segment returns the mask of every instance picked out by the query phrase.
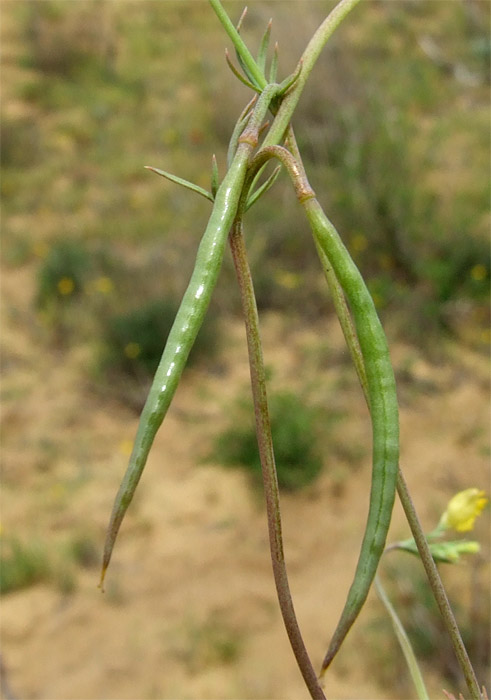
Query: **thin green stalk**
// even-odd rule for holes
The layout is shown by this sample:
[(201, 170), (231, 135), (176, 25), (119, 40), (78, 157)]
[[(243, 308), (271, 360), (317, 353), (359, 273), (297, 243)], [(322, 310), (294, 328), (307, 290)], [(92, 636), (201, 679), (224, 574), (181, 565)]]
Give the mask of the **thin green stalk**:
[(298, 665), (313, 700), (325, 700), (325, 696), (320, 686), (301, 635), (296, 617), (288, 581), (283, 548), (279, 493), (271, 432), (266, 389), (266, 377), (261, 344), (257, 306), (243, 236), (241, 218), (236, 218), (229, 240), (239, 286), (246, 329), (250, 368), (251, 382), (255, 411), (256, 429), (263, 476), (272, 564), (278, 598), (286, 630)]
[(264, 141), (264, 146), (277, 144), (281, 142), (287, 129), (306, 82), (325, 44), (342, 21), (354, 7), (358, 4), (361, 0), (341, 0), (329, 14), (316, 31), (309, 42), (300, 59), (302, 65), (299, 77), (295, 84), (282, 101), (270, 130)]
[(427, 540), (418, 517), (402, 472), (399, 467), (397, 487), (398, 493), (407, 519), (421, 558), (427, 577), (447, 630), (450, 636), (457, 658), (465, 679), (472, 700), (482, 700), (482, 695), (471, 663), (437, 568), (428, 546)]
[(380, 599), (391, 619), (392, 624), (403, 653), (413, 681), (419, 700), (429, 700), (429, 698), (423, 678), (416, 658), (411, 644), (406, 632), (398, 616), (387, 595), (377, 574), (374, 580), (374, 585)]
[[(323, 48), (330, 37), (342, 21), (361, 0), (341, 0), (333, 9), (319, 27), (309, 42), (300, 59), (299, 66), (301, 65), (300, 74), (293, 87), (283, 99), (274, 121), (263, 145), (274, 145), (281, 142), (288, 126), (306, 82)], [(225, 11), (219, 0), (208, 0), (217, 16), (233, 43), (244, 64), (260, 89), (264, 88), (268, 81)]]
[(249, 73), (254, 79), (258, 88), (262, 89), (268, 84), (263, 73), (258, 66), (254, 58), (247, 47), (236, 28), (231, 21), (227, 13), (221, 4), (220, 0), (209, 0), (211, 6), (225, 30), (229, 36)]

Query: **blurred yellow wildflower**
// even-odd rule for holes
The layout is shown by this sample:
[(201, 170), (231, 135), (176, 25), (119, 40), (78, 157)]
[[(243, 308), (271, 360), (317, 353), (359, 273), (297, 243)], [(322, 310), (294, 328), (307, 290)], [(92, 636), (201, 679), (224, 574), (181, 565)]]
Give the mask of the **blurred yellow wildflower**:
[(275, 282), (281, 286), (287, 289), (294, 289), (299, 287), (302, 283), (302, 277), (300, 274), (292, 272), (285, 270), (277, 270), (274, 275)]
[(471, 269), (470, 274), (472, 278), (476, 281), (481, 281), (485, 279), (487, 275), (487, 271), (486, 267), (482, 264), (475, 264)]
[(458, 493), (450, 500), (445, 511), (442, 516), (438, 527), (442, 529), (453, 529), (459, 532), (465, 532), (473, 529), (475, 520), (480, 514), (488, 502), (485, 492), (475, 487), (469, 488)]
[(133, 441), (128, 439), (125, 439), (120, 443), (119, 447), (119, 451), (125, 456), (130, 456), (133, 448)]
[(355, 234), (352, 238), (351, 242), (352, 248), (355, 252), (361, 252), (366, 249), (368, 245), (368, 241), (366, 237), (362, 234)]
[(41, 258), (45, 258), (49, 252), (49, 248), (48, 244), (44, 241), (37, 241), (33, 246), (33, 252), (37, 257)]
[(101, 276), (96, 279), (94, 283), (94, 288), (95, 286), (96, 291), (102, 294), (108, 294), (112, 292), (114, 287), (112, 280), (106, 276)]
[(74, 290), (75, 286), (74, 280), (69, 277), (62, 277), (58, 282), (57, 286), (60, 294), (66, 296), (72, 294)]
[(125, 346), (124, 351), (125, 355), (130, 359), (134, 359), (139, 356), (141, 352), (141, 348), (139, 344), (135, 342), (130, 342)]

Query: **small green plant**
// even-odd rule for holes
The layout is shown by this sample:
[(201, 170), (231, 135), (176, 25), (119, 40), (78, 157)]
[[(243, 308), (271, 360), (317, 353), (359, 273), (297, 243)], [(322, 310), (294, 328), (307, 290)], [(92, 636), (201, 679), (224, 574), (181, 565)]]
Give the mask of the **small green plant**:
[(189, 671), (193, 673), (204, 667), (225, 664), (231, 664), (237, 660), (242, 650), (243, 641), (239, 633), (218, 616), (206, 620), (200, 624), (195, 622), (189, 623), (181, 633), (177, 635), (177, 643), (176, 654), (185, 661)]
[[(172, 326), (178, 307), (176, 303), (170, 300), (152, 300), (133, 310), (111, 316), (106, 321), (104, 331), (104, 346), (102, 352), (102, 365), (137, 379), (153, 375), (157, 369), (164, 346)], [(190, 355), (190, 362), (212, 356), (217, 349), (217, 327), (210, 319), (202, 328)]]
[(46, 256), (42, 261), (38, 274), (37, 294), (36, 301), (38, 308), (44, 311), (53, 311), (64, 305), (70, 304), (73, 300), (79, 298), (83, 292), (84, 286), (91, 274), (91, 255), (88, 249), (80, 242), (68, 239), (55, 241), (49, 248)]
[(40, 543), (35, 542), (25, 543), (16, 538), (3, 539), (1, 544), (0, 569), (0, 593), (9, 593), (49, 579), (52, 571), (50, 560), (46, 550)]
[[(272, 434), (275, 447), (277, 475), (280, 488), (291, 491), (299, 489), (313, 482), (320, 473), (322, 466), (320, 445), (315, 438), (318, 428), (320, 415), (318, 410), (307, 405), (291, 392), (283, 392), (271, 396), (270, 401)], [(217, 439), (215, 445), (214, 457), (225, 464), (241, 466), (250, 471), (257, 483), (261, 482), (261, 463), (254, 424), (249, 421), (250, 407), (243, 402), (231, 424)]]

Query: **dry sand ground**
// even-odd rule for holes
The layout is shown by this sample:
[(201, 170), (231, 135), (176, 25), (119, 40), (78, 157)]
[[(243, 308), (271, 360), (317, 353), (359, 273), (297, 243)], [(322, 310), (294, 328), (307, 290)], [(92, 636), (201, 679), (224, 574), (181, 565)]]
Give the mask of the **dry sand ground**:
[[(308, 697), (292, 658), (275, 600), (263, 508), (244, 474), (204, 460), (214, 435), (227, 421), (231, 401), (248, 383), (248, 370), (241, 322), (226, 322), (227, 349), (217, 361), (187, 374), (155, 445), (137, 495), (120, 534), (108, 576), (105, 596), (97, 588), (98, 566), (76, 567), (72, 591), (54, 581), (5, 595), (2, 602), (2, 648), (9, 682), (17, 698), (42, 700), (150, 698), (261, 698), (296, 700)], [(137, 417), (120, 404), (99, 394), (86, 380), (90, 349), (78, 348), (64, 354), (38, 352), (40, 333), (31, 310), (32, 270), (6, 270), (3, 276), (3, 464), (2, 523), (4, 538), (14, 535), (25, 541), (40, 540), (54, 551), (75, 536), (85, 536), (101, 548), (110, 507), (126, 463), (125, 451), (136, 430)], [(333, 410), (345, 414), (326, 441), (324, 467), (320, 480), (299, 494), (283, 496), (284, 535), (293, 595), (306, 641), (317, 667), (342, 606), (352, 576), (365, 520), (370, 473), (367, 414), (346, 357), (335, 320), (313, 328), (270, 314), (263, 319), (267, 363), (274, 368), (273, 386), (310, 386), (310, 397), (319, 402), (325, 395)], [(400, 377), (402, 460), (423, 521), (433, 527), (449, 496), (470, 484), (488, 488), (488, 359), (468, 350), (450, 348), (450, 359), (431, 365), (414, 349), (395, 342), (392, 353)], [(335, 664), (328, 687), (329, 698), (390, 699), (404, 696), (395, 688), (382, 688), (369, 663), (389, 664), (396, 642), (370, 633), (370, 621), (384, 614), (374, 595)], [(468, 605), (469, 568), (443, 570), (452, 590)], [(344, 458), (342, 446), (366, 448), (357, 469)], [(396, 506), (390, 540), (407, 534), (400, 508)], [(442, 697), (440, 678), (429, 678), (433, 697)], [(480, 573), (488, 582), (490, 570), (485, 566)], [(478, 536), (487, 533), (485, 517)]]

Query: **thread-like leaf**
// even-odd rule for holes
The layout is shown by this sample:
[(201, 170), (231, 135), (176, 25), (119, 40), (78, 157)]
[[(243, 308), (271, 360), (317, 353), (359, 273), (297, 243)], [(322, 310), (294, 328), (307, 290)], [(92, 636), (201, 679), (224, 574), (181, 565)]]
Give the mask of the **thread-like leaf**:
[(303, 61), (302, 57), (299, 61), (295, 70), (293, 73), (280, 83), (279, 94), (284, 95), (292, 88), (297, 81), (300, 75), (303, 65)]
[(212, 163), (211, 186), (211, 193), (214, 199), (219, 186), (219, 175), (216, 157), (213, 153), (212, 159)]
[(227, 165), (230, 167), (237, 148), (239, 137), (247, 124), (251, 113), (252, 108), (258, 96), (254, 95), (253, 99), (248, 104), (241, 114), (234, 128), (229, 144), (227, 155)]
[(236, 26), (237, 32), (240, 33), (241, 27), (244, 20), (248, 11), (248, 7), (246, 6), (245, 6), (240, 17), (238, 22)]
[(245, 212), (266, 192), (272, 187), (276, 180), (278, 176), (281, 169), (281, 165), (279, 165), (262, 185), (256, 189), (254, 193), (248, 197), (247, 203), (245, 207)]
[(269, 82), (272, 83), (276, 82), (277, 73), (278, 65), (278, 58), (279, 46), (277, 41), (275, 45), (272, 59), (270, 67), (269, 78)]
[(213, 194), (201, 187), (184, 179), (172, 174), (157, 168), (150, 166), (143, 166), (147, 169), (175, 183), (184, 187), (201, 195), (207, 199), (213, 202), (214, 198)]
[(272, 24), (272, 19), (270, 19), (261, 41), (256, 63), (261, 72), (264, 73), (265, 69), (267, 53), (269, 46)]
[[(225, 55), (228, 66), (236, 77), (245, 85), (251, 89), (259, 93), (262, 90), (242, 75), (233, 64), (230, 59), (228, 49), (225, 49)], [(245, 67), (245, 65), (242, 61), (239, 54), (236, 52), (237, 59), (241, 65), (243, 71), (249, 74)]]

